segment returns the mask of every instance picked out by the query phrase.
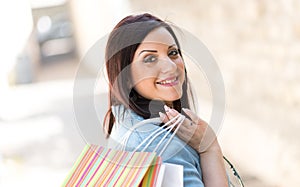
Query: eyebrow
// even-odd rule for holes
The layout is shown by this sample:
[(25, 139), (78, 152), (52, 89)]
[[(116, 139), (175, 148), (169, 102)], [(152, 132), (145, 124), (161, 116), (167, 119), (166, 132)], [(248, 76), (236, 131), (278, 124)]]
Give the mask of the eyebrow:
[(153, 52), (157, 53), (159, 51), (155, 50), (144, 50), (140, 51), (139, 55), (144, 52)]
[[(155, 50), (145, 49), (147, 50), (144, 50), (140, 51), (139, 55), (144, 52), (152, 52), (156, 53), (159, 51)], [(177, 45), (175, 44), (173, 44), (169, 46), (168, 49), (172, 48), (173, 47)]]
[(172, 48), (173, 47), (177, 45), (175, 44), (173, 44), (169, 46), (168, 49)]

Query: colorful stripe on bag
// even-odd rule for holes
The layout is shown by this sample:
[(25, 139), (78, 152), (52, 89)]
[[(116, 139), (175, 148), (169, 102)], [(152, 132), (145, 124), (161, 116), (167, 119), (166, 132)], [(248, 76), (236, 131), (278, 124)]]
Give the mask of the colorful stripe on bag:
[(90, 145), (86, 145), (82, 152), (76, 161), (68, 175), (65, 180), (62, 186), (126, 186), (130, 187), (137, 186), (154, 186), (157, 175), (161, 162), (161, 158), (157, 157), (155, 153), (143, 152), (128, 152), (124, 151), (114, 150), (100, 146)]
[(162, 161), (161, 157), (155, 157), (153, 161), (153, 165), (150, 167), (149, 168), (142, 181), (140, 185), (140, 187), (152, 187), (156, 186), (156, 183), (160, 167), (162, 163)]

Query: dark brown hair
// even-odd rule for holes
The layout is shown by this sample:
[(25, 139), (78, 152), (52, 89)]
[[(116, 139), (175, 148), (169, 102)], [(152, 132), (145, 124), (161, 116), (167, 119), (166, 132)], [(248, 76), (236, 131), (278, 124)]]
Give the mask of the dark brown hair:
[[(133, 87), (131, 77), (130, 64), (132, 63), (135, 52), (140, 44), (149, 33), (156, 28), (163, 27), (172, 35), (178, 47), (180, 56), (182, 56), (178, 40), (172, 28), (167, 23), (152, 15), (147, 13), (144, 14), (127, 16), (118, 23), (110, 34), (107, 42), (105, 56), (106, 67), (109, 83), (109, 95), (108, 110), (105, 116), (103, 125), (107, 135), (107, 137), (110, 135), (115, 119), (121, 116), (113, 116), (111, 106), (116, 105), (123, 105), (132, 110), (137, 114), (145, 119), (158, 116), (158, 112), (163, 111), (164, 101), (150, 100), (145, 98), (138, 94)], [(173, 108), (180, 112), (181, 112), (181, 108), (190, 108), (188, 96), (192, 96), (190, 89), (188, 89), (188, 82), (186, 70), (185, 71), (185, 80), (183, 84), (183, 93), (181, 98), (173, 102)]]

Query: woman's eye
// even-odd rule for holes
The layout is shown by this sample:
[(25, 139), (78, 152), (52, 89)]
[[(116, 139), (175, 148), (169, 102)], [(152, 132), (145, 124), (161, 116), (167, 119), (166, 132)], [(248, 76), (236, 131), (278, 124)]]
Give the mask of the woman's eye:
[(148, 55), (150, 56), (146, 56), (144, 59), (144, 62), (147, 63), (155, 62), (157, 59), (157, 57), (153, 55)]
[(168, 55), (171, 56), (177, 56), (179, 53), (177, 49), (173, 49), (175, 50), (171, 50)]

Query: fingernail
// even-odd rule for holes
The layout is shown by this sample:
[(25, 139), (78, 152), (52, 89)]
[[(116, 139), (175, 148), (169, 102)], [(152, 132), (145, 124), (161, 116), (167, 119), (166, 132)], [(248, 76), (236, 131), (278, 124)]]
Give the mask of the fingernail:
[(182, 109), (185, 113), (187, 110), (187, 108), (182, 108)]
[(162, 112), (159, 112), (159, 117), (160, 115), (161, 120), (164, 120), (165, 116)]
[(182, 108), (182, 110), (185, 114), (189, 115), (189, 110), (186, 108)]
[(170, 108), (166, 105), (164, 105), (164, 108), (166, 112), (170, 110)]

